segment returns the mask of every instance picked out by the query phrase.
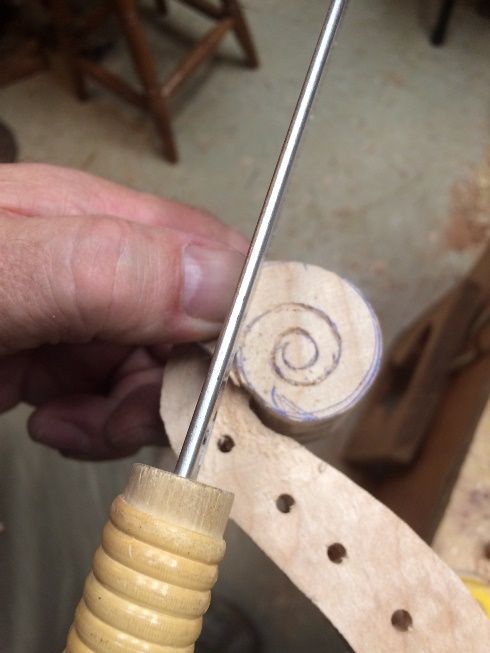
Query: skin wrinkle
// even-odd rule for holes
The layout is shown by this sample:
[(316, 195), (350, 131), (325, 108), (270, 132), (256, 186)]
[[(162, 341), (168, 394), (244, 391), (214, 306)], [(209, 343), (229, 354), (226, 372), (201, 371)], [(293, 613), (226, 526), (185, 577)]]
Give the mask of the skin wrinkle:
[[(115, 272), (113, 290), (114, 294), (112, 298), (110, 309), (107, 314), (112, 316), (114, 303), (114, 298), (123, 296), (130, 292), (136, 297), (136, 303), (133, 309), (133, 315), (138, 315), (150, 304), (146, 302), (147, 287), (146, 272), (153, 261), (149, 261), (148, 258), (141, 256), (137, 250), (135, 253), (131, 247), (128, 239), (121, 249)], [(126, 328), (120, 332), (124, 339), (130, 339), (133, 326), (129, 319)], [(126, 278), (126, 267), (131, 267), (135, 272), (131, 279)], [(118, 303), (122, 304), (122, 300)]]
[[(172, 201), (134, 191), (84, 173), (38, 164), (0, 165), (0, 213), (0, 413), (24, 401), (36, 407), (28, 423), (32, 438), (77, 458), (104, 459), (126, 456), (145, 444), (164, 444), (164, 433), (158, 410), (163, 368), (172, 343), (216, 337), (221, 316), (247, 245), (244, 238), (206, 213)], [(202, 305), (194, 304), (186, 314), (183, 293), (183, 251), (190, 245), (223, 254), (222, 277), (203, 276)], [(219, 287), (219, 302), (212, 302)]]
[[(161, 265), (161, 257), (150, 251), (151, 259), (146, 256), (142, 256), (139, 249), (134, 249), (131, 244), (130, 233), (125, 239), (121, 238), (117, 261), (114, 267), (114, 271), (111, 300), (106, 313), (106, 323), (114, 324), (115, 319), (126, 326), (120, 333), (123, 340), (130, 340), (136, 317), (144, 310), (148, 313), (148, 308), (151, 304), (145, 300), (149, 291), (149, 285), (147, 278), (151, 279), (156, 276), (155, 269)], [(125, 298), (129, 296), (133, 297), (131, 314), (114, 314), (114, 307), (120, 307), (126, 304)], [(97, 336), (102, 337), (105, 331), (105, 324), (102, 323)], [(150, 234), (143, 232), (142, 236), (146, 239), (150, 239)], [(169, 297), (173, 295), (172, 289), (168, 289)], [(128, 278), (128, 271), (132, 271), (132, 276)]]
[[(53, 336), (49, 341), (53, 344), (64, 341), (87, 342), (91, 336), (89, 329), (84, 325), (83, 317), (78, 309), (75, 287), (70, 270), (69, 261), (73, 251), (75, 234), (71, 236), (73, 231), (71, 221), (64, 219), (70, 228), (66, 230), (61, 226), (60, 233), (49, 239), (50, 227), (50, 220), (43, 218), (32, 218), (25, 227), (31, 233), (37, 228), (41, 234), (48, 234), (47, 244), (42, 247), (42, 255), (39, 265), (44, 272), (44, 283), (39, 284), (41, 294), (37, 298), (38, 305), (41, 307), (43, 303), (52, 308), (48, 311), (42, 311), (50, 325), (54, 325)], [(37, 275), (38, 283), (43, 280)]]
[[(120, 339), (130, 341), (138, 316), (144, 308), (148, 317), (147, 331), (152, 334), (167, 315), (172, 316), (181, 312), (181, 295), (182, 273), (180, 267), (180, 255), (187, 236), (175, 229), (139, 226), (140, 237), (158, 244), (159, 238), (154, 238), (161, 229), (161, 236), (172, 237), (177, 242), (175, 246), (160, 250), (156, 247), (135, 248), (132, 233), (135, 226), (125, 221), (101, 216), (94, 220), (88, 219), (78, 231), (70, 264), (75, 289), (74, 296), (79, 298), (78, 309), (84, 324), (88, 324), (91, 337), (102, 339), (106, 337), (109, 325), (113, 334), (115, 319), (121, 323)], [(162, 303), (162, 297), (166, 297), (163, 315), (148, 313), (148, 306), (156, 306)], [(121, 307), (127, 305), (126, 298), (130, 300), (131, 310), (129, 314), (121, 313)], [(154, 282), (158, 279), (163, 279), (161, 287)], [(101, 287), (99, 279), (104, 279), (105, 283)], [(120, 313), (114, 316), (115, 306)], [(85, 252), (92, 254), (89, 259)], [(105, 301), (100, 304), (99, 297)], [(162, 328), (162, 340), (165, 335)]]
[[(129, 246), (128, 241), (121, 251), (121, 256), (119, 260), (114, 281), (114, 292), (119, 292), (117, 285), (119, 281), (123, 280), (121, 294), (125, 295), (125, 290), (130, 290), (131, 283), (136, 290), (136, 303), (133, 314), (139, 314), (142, 310), (142, 308), (149, 305), (145, 299), (145, 293), (147, 293), (147, 284), (145, 276), (145, 272), (148, 266), (148, 259), (144, 257), (138, 256), (135, 261), (134, 257), (131, 262), (131, 266), (135, 270), (135, 274), (128, 284), (124, 284), (124, 276), (125, 268), (133, 252)], [(122, 332), (125, 339), (130, 337), (132, 325), (128, 324), (127, 328)]]
[[(64, 282), (62, 285), (62, 293), (58, 291), (59, 297), (56, 302), (59, 308), (59, 315), (63, 316), (62, 325), (67, 331), (65, 338), (68, 340), (73, 339), (79, 342), (88, 341), (90, 338), (90, 329), (79, 304), (77, 300), (78, 296), (76, 286), (75, 279), (71, 271), (71, 261), (74, 255), (78, 229), (74, 233), (73, 238), (63, 239), (63, 246), (60, 248), (57, 241), (53, 243), (53, 255), (49, 256), (52, 279), (57, 278), (60, 274), (64, 274)], [(69, 325), (74, 323), (77, 325), (75, 334), (70, 337), (69, 330)], [(76, 316), (75, 320), (70, 319), (71, 312)], [(84, 340), (82, 333), (87, 334)], [(66, 307), (62, 311), (61, 306)]]
[[(137, 304), (131, 316), (126, 316), (124, 321), (125, 327), (121, 332), (121, 336), (124, 341), (130, 341), (135, 326), (131, 318), (135, 319), (139, 311), (145, 309), (147, 322), (146, 329), (148, 333), (155, 333), (159, 328), (162, 333), (162, 340), (165, 340), (170, 326), (172, 331), (179, 324), (181, 307), (181, 295), (182, 273), (180, 267), (180, 257), (187, 236), (176, 230), (165, 228), (161, 235), (176, 243), (173, 247), (161, 251), (158, 247), (146, 248), (150, 253), (151, 259), (147, 256), (139, 256), (136, 262), (132, 259), (131, 268), (137, 271), (129, 281), (124, 278), (124, 266), (122, 261), (119, 270), (121, 274), (115, 279), (115, 290), (119, 306), (124, 305), (124, 296), (128, 293), (137, 298)], [(162, 229), (158, 227), (148, 228), (144, 229), (144, 236), (151, 241), (155, 241), (155, 234)], [(163, 296), (166, 299), (162, 308), (163, 313), (148, 312), (148, 306), (156, 306), (161, 305)], [(128, 252), (133, 253), (132, 249), (128, 248)], [(152, 342), (158, 342), (152, 337)], [(177, 316), (175, 321), (171, 318)]]
[[(171, 253), (171, 260), (164, 260), (155, 252), (153, 262), (145, 261), (145, 273), (142, 282), (142, 287), (147, 294), (148, 301), (148, 305), (157, 305), (161, 300), (163, 294), (168, 287), (172, 289), (169, 295), (170, 301), (165, 304), (165, 314), (161, 317), (167, 322), (171, 322), (172, 316), (181, 314), (181, 300), (183, 281), (183, 274), (181, 268), (181, 257), (184, 246), (182, 242), (179, 248), (174, 248)], [(157, 282), (153, 284), (147, 283), (147, 278), (153, 278)], [(157, 275), (152, 275), (149, 271), (153, 268), (158, 270)], [(154, 328), (153, 325), (149, 325), (150, 330)]]
[[(48, 257), (45, 256), (41, 258), (40, 270), (44, 273), (44, 284), (40, 283), (42, 289), (45, 285), (48, 289), (49, 297), (53, 306), (53, 311), (48, 318), (55, 327), (55, 331), (59, 329), (60, 321), (60, 316), (62, 316), (64, 312), (62, 308), (62, 303), (57, 299), (57, 295), (54, 283), (55, 276), (52, 264), (54, 262)], [(61, 341), (62, 335), (60, 331), (58, 338), (53, 337), (52, 342), (54, 344)], [(67, 315), (61, 320), (62, 324), (67, 322)]]
[[(123, 257), (128, 251), (129, 244), (127, 240), (124, 243), (122, 237), (119, 243), (119, 249), (117, 259), (114, 268), (114, 272), (111, 291), (109, 295), (110, 298), (107, 306), (106, 315), (106, 324), (108, 318), (113, 312), (115, 292), (116, 292), (116, 284), (121, 274), (121, 269), (123, 262)], [(102, 322), (100, 329), (103, 333), (105, 324)], [(135, 311), (139, 312), (139, 307), (137, 307)], [(138, 298), (138, 303), (140, 303), (139, 296)]]
[[(37, 298), (32, 295), (32, 291), (35, 286), (34, 270), (40, 261), (39, 250), (35, 241), (29, 240), (18, 235), (12, 236), (7, 227), (7, 233), (0, 246), (0, 298), (3, 297), (2, 305), (15, 329), (29, 333), (39, 329), (37, 312), (35, 310)], [(7, 342), (2, 343), (0, 338), (0, 354), (4, 350), (7, 354), (11, 349)], [(28, 261), (30, 266), (25, 267), (19, 263), (24, 260)], [(9, 339), (11, 329), (3, 337)]]
[(34, 217), (30, 215), (27, 215), (24, 211), (16, 209), (13, 207), (9, 208), (3, 207), (0, 211), (0, 217)]
[[(74, 282), (76, 302), (78, 310), (92, 337), (103, 337), (105, 325), (110, 321), (111, 309), (114, 303), (115, 287), (122, 253), (127, 245), (123, 231), (126, 227), (123, 221), (115, 221), (108, 218), (100, 217), (96, 219), (91, 218), (81, 223), (75, 237), (73, 250), (70, 259), (70, 269)], [(102, 287), (101, 278), (105, 283)]]
[[(43, 243), (43, 233), (49, 225), (46, 219), (34, 219), (28, 223), (16, 221), (15, 230), (17, 236), (9, 241), (8, 249), (11, 269), (10, 279), (15, 281), (9, 282), (12, 298), (11, 309), (17, 307), (21, 308), (19, 319), (15, 318), (15, 312), (8, 313), (11, 321), (18, 324), (19, 331), (26, 334), (26, 346), (32, 346), (31, 340), (39, 341), (41, 333), (45, 333), (45, 341), (56, 345), (63, 337), (70, 338), (68, 326), (74, 323), (71, 314), (73, 303), (65, 301), (74, 294), (66, 287), (63, 296), (56, 292), (57, 283), (63, 271), (65, 261), (66, 247), (70, 240), (64, 239), (61, 248), (56, 236), (49, 242), (47, 248)], [(80, 329), (71, 329), (77, 332), (77, 340), (84, 340), (79, 333)]]
[[(152, 295), (150, 299), (151, 304), (157, 304), (166, 287), (171, 287), (175, 289), (171, 294), (171, 301), (165, 306), (165, 312), (160, 319), (164, 321), (167, 330), (173, 332), (177, 331), (182, 322), (182, 307), (183, 281), (184, 283), (182, 268), (181, 270), (180, 251), (178, 254), (174, 251), (171, 263), (162, 266), (162, 261), (159, 262), (159, 273), (156, 278), (162, 282), (152, 287), (148, 286), (148, 290)], [(154, 329), (153, 325), (149, 323), (149, 329)]]

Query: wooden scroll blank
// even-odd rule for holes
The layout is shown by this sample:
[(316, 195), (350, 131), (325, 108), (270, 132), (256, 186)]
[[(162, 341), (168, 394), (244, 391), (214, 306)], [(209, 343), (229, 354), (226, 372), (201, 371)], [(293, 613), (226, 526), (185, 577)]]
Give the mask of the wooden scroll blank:
[[(334, 625), (357, 653), (487, 653), (490, 649), (490, 623), (459, 579), (413, 531), (390, 511), (342, 474), (314, 455), (293, 439), (279, 435), (265, 426), (249, 406), (249, 395), (242, 389), (228, 383), (200, 476), (202, 481), (235, 493), (232, 517)], [(168, 363), (163, 386), (161, 413), (174, 451), (180, 449), (208, 364), (207, 354), (195, 348)]]
[(366, 392), (378, 370), (381, 353), (381, 336), (378, 321), (371, 307), (356, 288), (337, 275), (316, 266), (292, 262), (270, 262), (263, 265), (251, 307), (248, 312), (236, 358), (233, 378), (249, 392), (263, 421), (277, 431), (290, 435), (317, 432), (334, 418), (350, 409)]

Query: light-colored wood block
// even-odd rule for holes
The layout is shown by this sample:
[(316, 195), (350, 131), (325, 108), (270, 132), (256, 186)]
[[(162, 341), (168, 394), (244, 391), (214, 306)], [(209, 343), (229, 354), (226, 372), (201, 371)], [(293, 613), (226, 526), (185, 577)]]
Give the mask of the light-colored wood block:
[(111, 519), (104, 529), (101, 545), (95, 555), (91, 572), (86, 581), (83, 597), (77, 609), (74, 622), (69, 634), (65, 653), (191, 653), (201, 630), (202, 616), (209, 606), (211, 590), (217, 579), (218, 565), (226, 551), (223, 536), (233, 498), (231, 494), (203, 484), (187, 480), (145, 465), (134, 465), (125, 493), (115, 499), (111, 509)]

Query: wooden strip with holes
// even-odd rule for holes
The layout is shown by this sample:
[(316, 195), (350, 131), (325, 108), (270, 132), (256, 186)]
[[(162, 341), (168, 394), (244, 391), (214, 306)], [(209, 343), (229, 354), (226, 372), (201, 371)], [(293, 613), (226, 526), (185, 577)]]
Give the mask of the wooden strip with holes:
[[(430, 653), (487, 653), (490, 640), (490, 623), (459, 579), (413, 531), (390, 511), (350, 480), (291, 439), (277, 434), (265, 427), (249, 407), (248, 395), (241, 389), (228, 384), (201, 474), (201, 480), (234, 492), (236, 497), (232, 517), (297, 586), (331, 621), (357, 653)], [(161, 412), (173, 449), (179, 450), (207, 368), (207, 356), (196, 349), (192, 356), (188, 353), (168, 363), (164, 380)]]

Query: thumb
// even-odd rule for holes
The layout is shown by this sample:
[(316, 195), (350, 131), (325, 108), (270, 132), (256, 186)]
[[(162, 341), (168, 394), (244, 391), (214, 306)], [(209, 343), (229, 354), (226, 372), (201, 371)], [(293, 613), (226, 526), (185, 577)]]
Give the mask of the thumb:
[(30, 218), (4, 217), (0, 222), (0, 355), (48, 343), (69, 342), (84, 342), (94, 339), (138, 345), (206, 339), (215, 336), (230, 304), (244, 260), (243, 255), (212, 240), (171, 228), (148, 226), (114, 217)]

